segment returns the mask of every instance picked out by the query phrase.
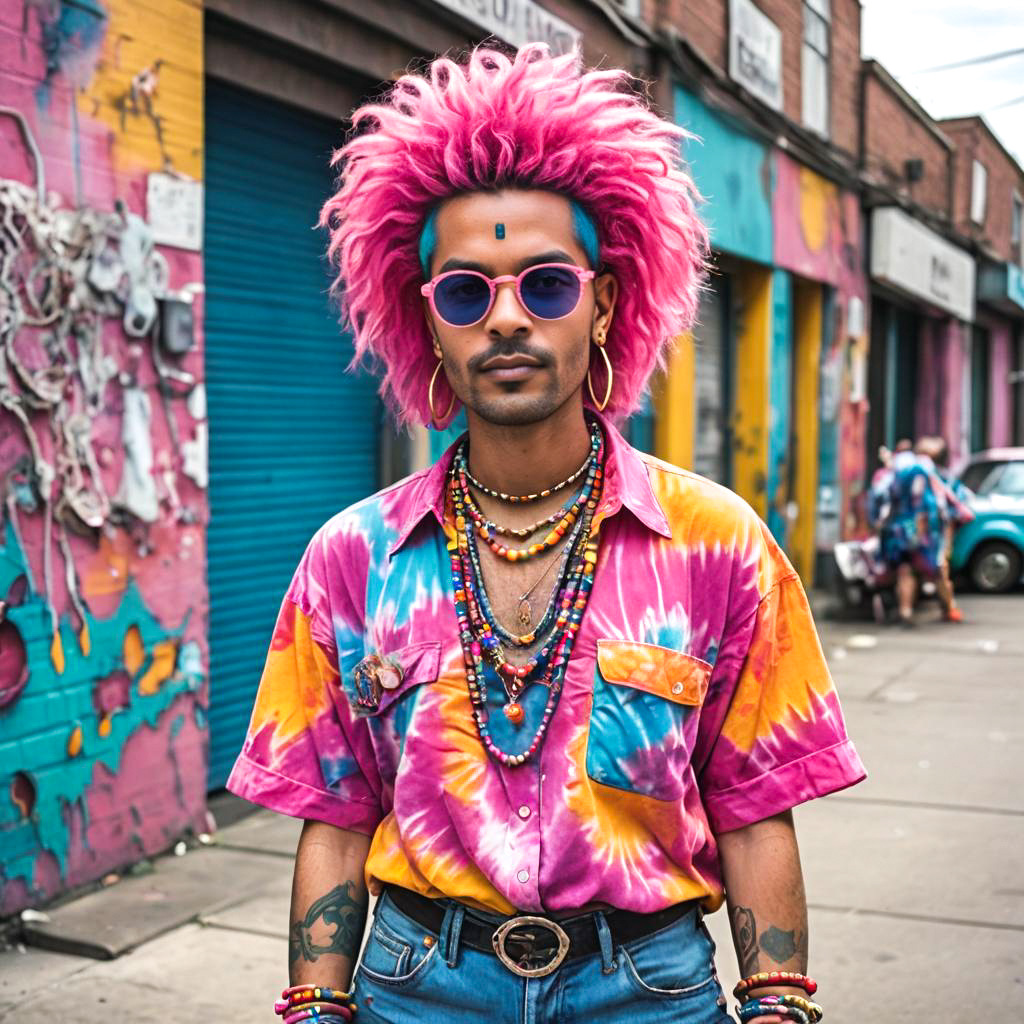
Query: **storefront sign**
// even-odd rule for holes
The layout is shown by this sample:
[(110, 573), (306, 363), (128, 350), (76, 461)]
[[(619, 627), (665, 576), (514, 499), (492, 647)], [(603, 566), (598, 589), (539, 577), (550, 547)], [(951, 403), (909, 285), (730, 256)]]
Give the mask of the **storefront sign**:
[(874, 209), (872, 220), (871, 273), (874, 279), (891, 286), (913, 297), (938, 307), (961, 320), (971, 322), (974, 317), (975, 283), (975, 261), (967, 254), (901, 210), (893, 207)]
[(530, 42), (546, 42), (554, 54), (569, 53), (580, 41), (581, 33), (568, 23), (547, 11), (532, 0), (436, 0), (440, 5), (462, 16), (502, 40), (518, 48)]
[(783, 105), (782, 62), (782, 34), (778, 27), (749, 0), (730, 0), (729, 73), (731, 77), (764, 103), (777, 110), (781, 110)]

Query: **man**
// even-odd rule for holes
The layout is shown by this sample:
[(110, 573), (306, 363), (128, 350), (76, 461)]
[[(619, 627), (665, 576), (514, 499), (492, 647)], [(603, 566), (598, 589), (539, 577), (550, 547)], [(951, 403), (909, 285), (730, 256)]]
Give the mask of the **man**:
[(940, 504), (942, 508), (941, 525), (942, 540), (936, 586), (945, 621), (957, 623), (963, 622), (963, 611), (956, 603), (950, 567), (955, 529), (973, 520), (974, 514), (969, 505), (971, 496), (964, 484), (951, 473), (948, 443), (940, 436), (921, 437), (916, 446), (916, 451), (921, 458), (930, 460), (941, 494)]
[[(357, 349), (383, 369), (382, 390), (401, 420), (444, 424), (464, 405), (469, 434), (435, 465), (338, 514), (313, 539), (283, 604), (246, 742), (228, 786), (243, 797), (306, 820), (297, 854), (292, 901), (291, 988), (279, 1008), (287, 1023), (319, 1013), (369, 1021), (727, 1021), (702, 915), (729, 899), (747, 1020), (818, 1020), (806, 967), (809, 933), (791, 806), (862, 779), (798, 578), (760, 520), (730, 491), (630, 449), (610, 422), (636, 409), (665, 345), (693, 321), (707, 241), (677, 149), (682, 132), (652, 114), (619, 71), (582, 72), (574, 55), (554, 59), (532, 45), (511, 58), (481, 48), (464, 65), (437, 59), (424, 77), (405, 75), (381, 104), (356, 112), (354, 137), (339, 154), (342, 185), (325, 210)], [(381, 897), (354, 976), (370, 888)]]

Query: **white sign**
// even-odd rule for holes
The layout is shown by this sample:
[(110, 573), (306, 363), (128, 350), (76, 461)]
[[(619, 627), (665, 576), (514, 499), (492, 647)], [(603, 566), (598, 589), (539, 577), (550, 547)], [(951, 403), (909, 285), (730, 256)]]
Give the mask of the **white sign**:
[(776, 24), (759, 10), (751, 0), (730, 0), (729, 73), (731, 77), (764, 103), (777, 110), (781, 110), (783, 106), (782, 57), (782, 33)]
[(203, 187), (200, 182), (170, 174), (155, 172), (147, 176), (147, 218), (155, 243), (199, 252), (202, 248), (203, 226)]
[(581, 33), (568, 23), (547, 11), (533, 0), (436, 0), (440, 5), (458, 14), (480, 26), (488, 32), (517, 48), (532, 42), (547, 42), (553, 54), (563, 54), (571, 51), (580, 41)]
[(970, 323), (974, 317), (975, 291), (975, 262), (973, 258), (898, 208), (884, 207), (874, 209), (872, 218), (871, 273), (873, 278), (945, 310), (959, 319)]

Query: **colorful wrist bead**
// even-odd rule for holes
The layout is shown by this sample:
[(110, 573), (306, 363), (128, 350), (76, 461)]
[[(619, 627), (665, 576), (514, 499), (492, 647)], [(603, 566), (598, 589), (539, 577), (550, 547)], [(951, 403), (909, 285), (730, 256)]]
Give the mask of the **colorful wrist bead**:
[(743, 979), (735, 987), (733, 993), (736, 998), (752, 990), (768, 987), (800, 987), (809, 995), (813, 995), (817, 990), (817, 983), (809, 977), (795, 972), (780, 971), (758, 973)]
[(289, 1014), (283, 1018), (285, 1024), (300, 1024), (307, 1021), (311, 1024), (333, 1024), (335, 1020), (349, 1021), (353, 1020), (353, 1013), (349, 1008), (338, 1005), (333, 1007), (322, 1014), (315, 1009), (307, 1009)]
[(282, 991), (281, 997), (284, 1002), (275, 1005), (275, 1010), (279, 1015), (282, 1011), (276, 1007), (292, 1005), (298, 1002), (307, 1002), (321, 1000), (345, 1003), (351, 999), (350, 993), (323, 986), (295, 985)]
[(781, 997), (765, 997), (760, 999), (753, 999), (740, 1006), (737, 1011), (737, 1015), (742, 1024), (764, 1016), (774, 1016), (795, 1021), (799, 1024), (811, 1024), (811, 1017), (798, 1007), (781, 1002)]
[(288, 1008), (282, 1016), (287, 1024), (301, 1011), (316, 1016), (320, 1016), (343, 1011), (349, 1012), (352, 1006), (347, 1003), (330, 1002), (318, 1001), (297, 1004)]

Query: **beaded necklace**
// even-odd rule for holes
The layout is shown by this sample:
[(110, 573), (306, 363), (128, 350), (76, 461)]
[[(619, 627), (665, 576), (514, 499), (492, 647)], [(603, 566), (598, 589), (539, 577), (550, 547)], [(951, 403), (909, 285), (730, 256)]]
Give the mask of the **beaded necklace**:
[[(570, 476), (558, 484), (534, 494), (520, 496), (510, 495), (488, 487), (476, 479), (469, 471), (467, 461), (465, 467), (465, 473), (468, 480), (475, 488), (483, 493), (507, 503), (529, 503), (540, 499), (562, 490), (580, 477), (588, 468), (593, 460), (597, 445), (600, 440), (600, 433), (595, 423), (591, 431), (591, 438), (592, 450), (582, 465)], [(459, 451), (459, 455), (465, 456), (465, 442)]]
[[(555, 606), (557, 616), (538, 654), (525, 665), (517, 666), (507, 662), (501, 652), (501, 645), (481, 607), (478, 595), (484, 595), (483, 577), (477, 572), (471, 552), (470, 532), (466, 528), (465, 494), (458, 473), (452, 469), (449, 492), (456, 528), (447, 543), (451, 564), (455, 606), (464, 658), (474, 722), (483, 745), (494, 759), (509, 767), (523, 764), (534, 756), (539, 748), (558, 702), (566, 669), (593, 584), (598, 548), (598, 530), (593, 520), (600, 497), (602, 473), (595, 474), (595, 486), (583, 511), (579, 537), (574, 546)], [(548, 686), (548, 697), (540, 723), (526, 751), (514, 755), (500, 749), (491, 737), (488, 722), (486, 662), (493, 666), (505, 690), (508, 701), (503, 710), (509, 721), (516, 725), (522, 724), (524, 713), (518, 699), (529, 684), (536, 682)], [(597, 456), (598, 467), (603, 463), (603, 438)]]

